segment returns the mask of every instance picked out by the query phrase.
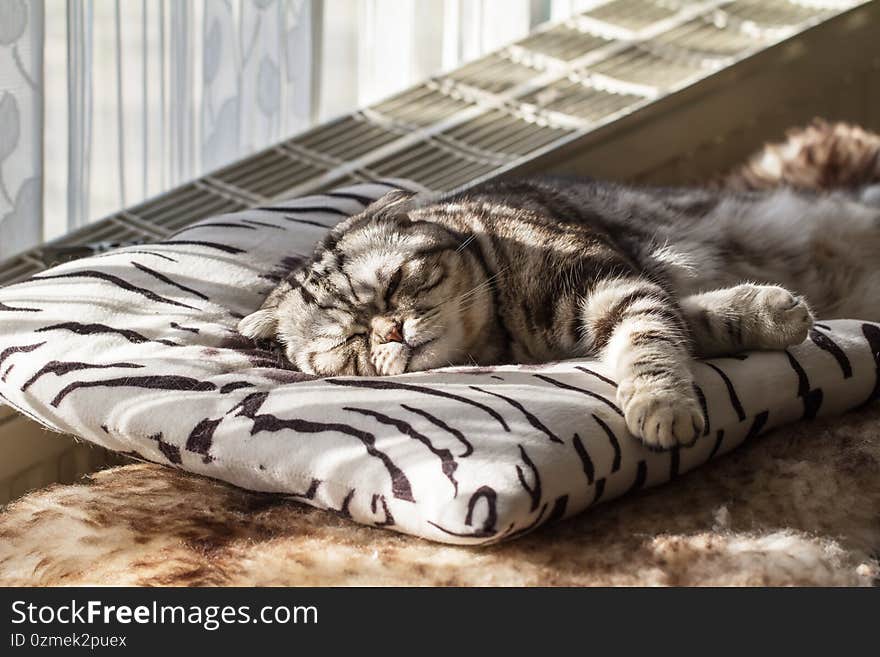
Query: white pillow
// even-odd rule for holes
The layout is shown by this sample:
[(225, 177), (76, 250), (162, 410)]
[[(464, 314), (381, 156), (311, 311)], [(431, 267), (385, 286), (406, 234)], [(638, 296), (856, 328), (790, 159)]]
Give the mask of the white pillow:
[(133, 456), (221, 479), (248, 489), (286, 494), (318, 507), (335, 510), (357, 521), (451, 543), (485, 543), (513, 537), (616, 496), (663, 482), (724, 453), (770, 427), (820, 413), (841, 412), (878, 396), (879, 326), (855, 320), (820, 324), (806, 343), (786, 352), (768, 352), (695, 364), (695, 377), (707, 405), (708, 429), (692, 447), (653, 453), (627, 434), (615, 397), (615, 386), (600, 363), (584, 360), (537, 366), (450, 369), (382, 378), (339, 377), (321, 380), (284, 368), (277, 355), (245, 341), (235, 330), (238, 319), (256, 309), (281, 274), (307, 256), (327, 228), (389, 190), (391, 184), (369, 184), (201, 221), (162, 243), (128, 248), (58, 266), (26, 281), (0, 290), (0, 396), (46, 426)]

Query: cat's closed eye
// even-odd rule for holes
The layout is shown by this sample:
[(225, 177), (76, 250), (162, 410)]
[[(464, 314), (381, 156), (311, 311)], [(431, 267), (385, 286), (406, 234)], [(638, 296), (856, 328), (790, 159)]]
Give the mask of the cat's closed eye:
[(403, 273), (402, 267), (396, 270), (389, 280), (385, 293), (385, 302), (386, 306), (390, 305), (391, 298), (397, 290), (402, 279)]

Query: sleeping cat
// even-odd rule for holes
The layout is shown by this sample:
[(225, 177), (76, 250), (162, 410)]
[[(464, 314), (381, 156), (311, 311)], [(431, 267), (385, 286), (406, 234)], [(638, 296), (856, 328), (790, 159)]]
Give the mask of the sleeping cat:
[(785, 189), (766, 192), (737, 192), (695, 189), (643, 189), (593, 181), (542, 179), (488, 183), (464, 193), (434, 201), (394, 191), (333, 229), (304, 267), (294, 272), (269, 295), (261, 309), (240, 321), (239, 331), (252, 339), (278, 339), (291, 362), (303, 371), (320, 375), (392, 375), (457, 364), (533, 363), (594, 355), (610, 363), (618, 383), (617, 396), (630, 432), (652, 447), (662, 449), (693, 442), (704, 428), (704, 418), (690, 377), (689, 362), (693, 356), (721, 356), (752, 349), (781, 349), (804, 341), (813, 323), (813, 315), (880, 320), (880, 211), (875, 188), (822, 195)]

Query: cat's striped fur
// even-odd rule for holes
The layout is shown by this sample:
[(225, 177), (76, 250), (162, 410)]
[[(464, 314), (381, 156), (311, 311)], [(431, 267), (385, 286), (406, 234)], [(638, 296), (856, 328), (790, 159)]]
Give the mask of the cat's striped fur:
[(308, 263), (273, 290), (262, 309), (242, 320), (239, 330), (253, 338), (278, 338), (295, 366), (315, 374), (389, 375), (455, 364), (530, 363), (596, 354), (613, 364), (618, 382), (618, 399), (631, 432), (652, 446), (664, 448), (693, 441), (704, 428), (704, 417), (688, 371), (691, 356), (730, 354), (747, 349), (779, 349), (803, 341), (814, 320), (810, 307), (822, 317), (880, 318), (880, 210), (853, 191), (824, 195), (786, 190), (738, 193), (691, 189), (639, 189), (614, 184), (572, 179), (497, 182), (445, 199), (429, 201), (396, 191), (333, 230)]

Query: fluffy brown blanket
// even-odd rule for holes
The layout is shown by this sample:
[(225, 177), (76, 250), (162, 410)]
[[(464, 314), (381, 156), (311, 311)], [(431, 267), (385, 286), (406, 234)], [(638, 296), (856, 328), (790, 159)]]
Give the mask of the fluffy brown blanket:
[[(0, 585), (837, 585), (870, 585), (880, 580), (880, 408), (876, 405), (841, 418), (794, 425), (777, 431), (667, 485), (601, 507), (508, 544), (473, 549), (439, 545), (377, 529), (355, 525), (346, 519), (271, 496), (254, 494), (214, 481), (156, 465), (131, 465), (98, 473), (82, 485), (50, 487), (22, 498), (0, 514)], [(749, 188), (784, 182), (809, 188), (880, 179), (880, 138), (852, 127), (817, 124), (789, 136), (789, 147), (771, 145), (729, 180), (734, 187)]]
[(870, 585), (880, 579), (877, 557), (880, 552), (880, 405), (825, 422), (801, 423), (773, 433), (666, 486), (599, 507), (580, 516), (504, 545), (480, 548), (446, 546), (359, 525), (345, 519), (271, 496), (249, 493), (225, 484), (156, 465), (131, 465), (97, 473), (85, 485), (55, 486), (32, 494), (11, 505), (0, 518), (0, 583), (11, 585), (775, 585)]

